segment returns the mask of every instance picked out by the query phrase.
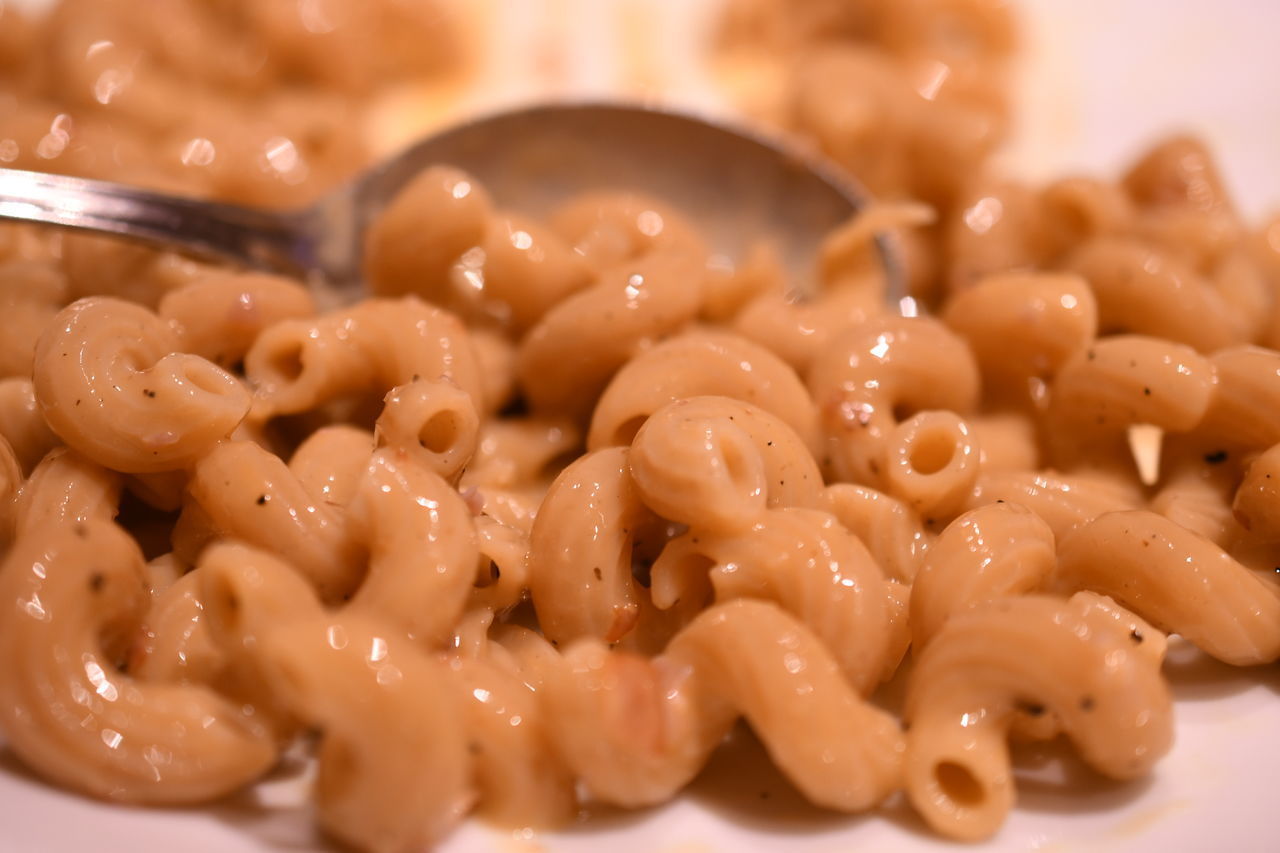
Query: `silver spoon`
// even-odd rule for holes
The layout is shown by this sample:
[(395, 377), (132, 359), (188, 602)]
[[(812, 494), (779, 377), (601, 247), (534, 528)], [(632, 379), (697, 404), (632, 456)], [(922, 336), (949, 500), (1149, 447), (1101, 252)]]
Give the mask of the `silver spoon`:
[[(599, 188), (640, 190), (674, 204), (703, 229), (714, 251), (736, 258), (755, 238), (772, 237), (786, 267), (802, 291), (812, 272), (822, 238), (866, 203), (867, 195), (853, 180), (829, 164), (764, 136), (678, 112), (615, 104), (565, 104), (528, 107), (478, 118), (429, 137), (302, 210), (281, 212), (166, 195), (114, 183), (0, 168), (0, 218), (113, 234), (236, 263), (250, 268), (324, 281), (348, 292), (360, 289), (363, 235), (373, 218), (412, 177), (429, 165), (443, 163), (459, 167), (477, 177), (500, 206), (537, 216), (578, 193)], [(900, 266), (889, 240), (878, 238), (878, 249), (888, 277), (890, 305), (905, 296)]]

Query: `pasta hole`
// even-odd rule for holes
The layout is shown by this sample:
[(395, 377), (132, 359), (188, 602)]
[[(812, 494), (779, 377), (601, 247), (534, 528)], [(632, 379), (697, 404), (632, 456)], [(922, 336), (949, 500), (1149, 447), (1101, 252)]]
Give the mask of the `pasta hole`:
[(918, 436), (909, 450), (908, 459), (912, 468), (919, 473), (927, 475), (935, 474), (942, 470), (950, 463), (955, 451), (955, 443), (947, 431), (929, 430)]
[(618, 426), (613, 435), (612, 446), (629, 446), (634, 440), (636, 436), (649, 417), (646, 415), (636, 415)]
[(975, 808), (983, 802), (984, 796), (983, 786), (967, 767), (957, 762), (943, 761), (935, 767), (934, 776), (941, 793), (957, 806), (963, 808)]
[(268, 367), (279, 382), (296, 382), (302, 375), (305, 368), (303, 357), (303, 346), (300, 342), (290, 341), (279, 346), (271, 352), (268, 362)]
[(893, 406), (892, 411), (893, 417), (895, 421), (900, 423), (909, 419), (919, 412), (917, 408), (907, 403), (898, 403)]
[(454, 447), (457, 442), (460, 429), (460, 420), (456, 412), (450, 409), (445, 409), (434, 414), (421, 426), (418, 437), (420, 445), (432, 453), (444, 454)]

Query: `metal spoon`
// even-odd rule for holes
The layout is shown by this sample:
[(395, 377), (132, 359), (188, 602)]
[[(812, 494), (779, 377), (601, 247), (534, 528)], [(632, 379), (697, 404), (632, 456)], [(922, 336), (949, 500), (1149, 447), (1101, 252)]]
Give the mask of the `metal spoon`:
[[(478, 118), (429, 137), (302, 210), (279, 212), (154, 193), (121, 184), (0, 168), (0, 218), (115, 234), (263, 270), (297, 276), (354, 291), (360, 289), (363, 234), (375, 216), (413, 176), (429, 165), (445, 162), (475, 175), (501, 206), (537, 216), (582, 191), (605, 188), (639, 190), (661, 198), (687, 213), (704, 231), (713, 249), (734, 258), (757, 237), (773, 238), (792, 277), (801, 284), (810, 279), (822, 237), (866, 204), (867, 195), (853, 180), (829, 164), (777, 140), (683, 113), (615, 104), (566, 104), (528, 107)], [(890, 305), (904, 296), (899, 264), (889, 241), (878, 239), (878, 248), (888, 276)]]

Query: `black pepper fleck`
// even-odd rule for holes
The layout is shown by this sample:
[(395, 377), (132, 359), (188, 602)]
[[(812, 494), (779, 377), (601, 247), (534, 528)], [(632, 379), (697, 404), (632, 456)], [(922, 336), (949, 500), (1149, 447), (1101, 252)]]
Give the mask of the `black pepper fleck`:
[(149, 398), (156, 398), (157, 394), (156, 390), (148, 389), (143, 389), (143, 394)]
[(265, 494), (258, 496), (256, 503), (261, 506), (266, 504), (269, 500), (269, 496)]
[(105, 583), (105, 579), (102, 573), (98, 572), (94, 572), (89, 579), (89, 587), (92, 592), (96, 593), (100, 591)]
[(1041, 703), (1019, 700), (1014, 704), (1017, 710), (1030, 716), (1037, 717), (1043, 715), (1046, 711), (1046, 707)]
[(1152, 394), (1151, 388), (1149, 387), (1144, 387), (1143, 391), (1144, 395), (1149, 396)]
[(1204, 455), (1204, 461), (1209, 464), (1214, 465), (1223, 463), (1228, 457), (1228, 453), (1224, 450), (1218, 450)]
[(597, 580), (602, 580), (603, 576), (600, 567), (593, 567), (593, 574)]
[(1141, 643), (1145, 640), (1142, 634), (1139, 630), (1135, 628), (1130, 632), (1130, 638), (1136, 643)]
[(1095, 699), (1091, 696), (1085, 696), (1081, 698), (1079, 705), (1082, 711), (1088, 712), (1093, 710), (1095, 706)]

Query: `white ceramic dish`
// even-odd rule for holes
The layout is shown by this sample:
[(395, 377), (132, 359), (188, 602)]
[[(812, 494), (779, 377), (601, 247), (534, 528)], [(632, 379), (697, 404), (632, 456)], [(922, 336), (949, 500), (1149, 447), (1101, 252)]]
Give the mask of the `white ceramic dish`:
[[(1280, 62), (1274, 39), (1280, 28), (1280, 4), (1245, 0), (1024, 0), (1028, 48), (1020, 83), (1020, 134), (1005, 157), (1011, 169), (1035, 178), (1075, 170), (1112, 174), (1150, 138), (1169, 129), (1192, 129), (1212, 141), (1243, 210), (1256, 218), (1280, 202)], [(1019, 804), (995, 840), (965, 850), (1268, 851), (1280, 849), (1274, 791), (1280, 780), (1280, 666), (1244, 671), (1218, 665), (1185, 646), (1175, 648), (1168, 670), (1177, 696), (1177, 746), (1148, 781), (1114, 784), (1090, 774), (1068, 752), (1026, 753), (1018, 758)], [(562, 851), (788, 851), (936, 851), (962, 849), (933, 838), (900, 801), (877, 815), (849, 819), (806, 808), (752, 750), (722, 754), (685, 796), (671, 805), (637, 814), (607, 814), (566, 832), (534, 836), (467, 825), (444, 845), (448, 853)], [(494, 104), (564, 92), (597, 94), (641, 89), (721, 110), (711, 82), (699, 71), (698, 55), (718, 0), (484, 0), (485, 12), (495, 24), (486, 92), (464, 105)], [(330, 850), (311, 830), (303, 804), (306, 775), (268, 782), (228, 803), (195, 811), (141, 811), (88, 801), (45, 786), (0, 750), (0, 851), (171, 851), (194, 853), (254, 853)]]

